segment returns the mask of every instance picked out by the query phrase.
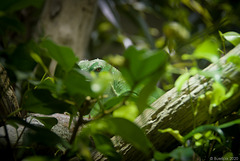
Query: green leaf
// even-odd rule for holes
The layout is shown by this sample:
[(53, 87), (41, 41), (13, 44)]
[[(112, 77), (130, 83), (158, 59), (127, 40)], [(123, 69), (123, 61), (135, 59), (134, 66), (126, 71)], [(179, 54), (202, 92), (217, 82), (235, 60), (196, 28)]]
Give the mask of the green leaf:
[(50, 57), (51, 57), (56, 60), (61, 67), (66, 71), (70, 71), (78, 60), (78, 58), (76, 57), (71, 49), (67, 47), (57, 45), (50, 40), (44, 40), (39, 44), (44, 48), (45, 48)]
[[(104, 133), (104, 134), (108, 133), (121, 136), (124, 140), (130, 143), (136, 148), (140, 150), (144, 153), (147, 154), (152, 146), (150, 142), (144, 133), (137, 125), (130, 121), (122, 118), (118, 118), (110, 117), (109, 118), (105, 118), (100, 120), (94, 121), (87, 125), (82, 131), (79, 136), (80, 142), (81, 138), (87, 139), (86, 138), (86, 136), (93, 135), (97, 133)], [(78, 144), (77, 141), (76, 144)]]
[(238, 119), (236, 120), (222, 124), (218, 126), (218, 127), (222, 129), (223, 128), (227, 128), (237, 124), (240, 124), (240, 119)]
[(104, 135), (100, 134), (96, 134), (94, 135), (93, 136), (94, 143), (95, 145), (97, 150), (103, 154), (103, 155), (107, 156), (110, 161), (112, 160), (113, 161), (118, 161), (122, 160), (121, 157), (121, 155), (117, 153), (112, 142), (111, 142), (110, 138)]
[(75, 69), (66, 74), (65, 78), (64, 78), (63, 82), (65, 85), (68, 92), (72, 95), (77, 95), (75, 94), (87, 96), (92, 96), (94, 95), (91, 89), (91, 82), (90, 82), (92, 78), (91, 77), (89, 74), (90, 73), (83, 72), (83, 71), (79, 69)]
[(227, 32), (223, 34), (223, 36), (224, 38), (235, 46), (237, 46), (240, 42), (240, 34), (239, 34), (236, 32), (230, 31), (232, 32)]
[(169, 23), (165, 25), (164, 24), (163, 30), (164, 34), (169, 38), (172, 39), (176, 39), (185, 40), (190, 38), (190, 33), (185, 26), (184, 26), (179, 23), (175, 22), (171, 22)]
[(169, 156), (170, 156), (177, 160), (186, 161), (192, 161), (194, 154), (194, 152), (191, 147), (179, 147), (175, 149), (170, 153), (169, 152)]
[(210, 106), (215, 107), (219, 105), (224, 101), (226, 92), (226, 88), (220, 83), (218, 82), (214, 82), (212, 86), (213, 88), (211, 100)]
[(231, 62), (232, 63), (236, 66), (239, 71), (240, 69), (240, 57), (236, 55), (232, 55), (228, 57), (227, 62)]
[(124, 97), (125, 96), (115, 96), (117, 97), (113, 97), (106, 101), (103, 106), (104, 106), (105, 111), (106, 110), (111, 108), (123, 101)]
[(218, 43), (215, 41), (211, 39), (208, 39), (206, 40), (202, 43), (199, 45), (198, 45), (193, 54), (197, 59), (206, 59), (213, 63), (217, 62), (219, 59), (218, 47)]
[(137, 117), (139, 113), (138, 108), (134, 102), (127, 102), (126, 105), (124, 105), (119, 108), (115, 110), (114, 109), (113, 116), (115, 117), (119, 117), (124, 118), (131, 121), (134, 121), (136, 117)]
[(140, 92), (137, 101), (137, 106), (139, 110), (139, 113), (141, 113), (150, 105), (163, 94), (163, 91), (157, 87), (156, 86), (157, 82), (159, 78), (159, 76), (157, 73), (154, 77), (154, 75), (149, 78), (150, 79), (148, 83), (147, 81), (147, 84), (141, 84), (143, 87)]
[(172, 128), (168, 128), (166, 129), (159, 129), (158, 131), (162, 133), (169, 133), (177, 140), (181, 143), (183, 144), (184, 143), (184, 139), (182, 135), (180, 134), (178, 130), (173, 130)]
[(44, 124), (45, 127), (51, 130), (51, 128), (57, 124), (58, 122), (58, 120), (56, 118), (52, 117), (35, 117), (37, 116), (33, 117), (36, 118), (38, 120), (43, 124)]
[(168, 157), (169, 159), (169, 154), (167, 153), (161, 153), (157, 151), (155, 151), (154, 154), (154, 159), (156, 159), (158, 161), (163, 161), (167, 160)]
[(159, 77), (165, 70), (166, 64), (168, 60), (168, 55), (162, 50), (155, 50), (151, 51), (143, 50), (137, 50), (135, 47), (131, 46), (124, 53), (124, 55), (126, 59), (126, 66), (120, 68), (121, 73), (122, 71), (123, 76), (127, 81), (130, 85), (132, 85), (136, 83), (134, 82), (138, 82), (151, 76), (155, 73), (159, 73)]
[(177, 80), (175, 82), (175, 87), (176, 87), (178, 92), (180, 92), (182, 88), (182, 87), (184, 84), (190, 77), (191, 76), (190, 73), (186, 72), (188, 73), (185, 73), (179, 76)]
[(67, 111), (67, 112), (71, 113), (71, 105), (59, 100), (55, 99), (48, 90), (42, 89), (38, 89), (40, 90), (31, 90), (26, 92), (23, 99), (23, 103), (22, 108), (26, 110), (31, 112), (45, 114), (62, 113)]
[(33, 52), (30, 53), (30, 54), (33, 60), (34, 59), (36, 63), (37, 61), (38, 65), (39, 63), (40, 65), (43, 69), (45, 73), (48, 73), (48, 69), (39, 55)]
[(54, 79), (55, 78), (49, 77), (45, 78), (44, 80), (40, 81), (29, 80), (30, 83), (36, 86), (35, 88), (42, 89), (50, 89), (48, 90), (52, 89), (50, 90), (55, 90), (56, 86), (55, 88)]
[(200, 133), (206, 132), (210, 130), (211, 131), (213, 131), (217, 133), (221, 138), (224, 143), (225, 141), (225, 139), (223, 131), (222, 132), (221, 128), (210, 125), (202, 125), (204, 126), (200, 126), (196, 128), (190, 132), (186, 135), (184, 137), (184, 141), (186, 141), (190, 138), (194, 136), (195, 134)]
[(34, 68), (36, 65), (36, 63), (32, 58), (30, 54), (30, 47), (31, 43), (27, 43), (25, 44), (19, 44), (12, 54), (11, 55), (8, 63), (12, 65), (16, 70), (18, 70), (26, 72), (31, 72)]

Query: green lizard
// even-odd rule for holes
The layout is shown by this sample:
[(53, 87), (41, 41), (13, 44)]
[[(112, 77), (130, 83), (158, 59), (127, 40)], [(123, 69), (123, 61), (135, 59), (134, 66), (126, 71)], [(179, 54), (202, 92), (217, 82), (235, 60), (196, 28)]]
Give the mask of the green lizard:
[[(88, 72), (93, 72), (98, 73), (103, 71), (107, 71), (110, 72), (113, 77), (113, 79), (112, 83), (109, 84), (110, 88), (108, 88), (105, 92), (108, 96), (108, 97), (104, 102), (109, 99), (113, 97), (119, 96), (125, 93), (130, 91), (131, 89), (127, 83), (122, 77), (122, 75), (120, 71), (105, 61), (100, 59), (94, 59), (94, 60), (87, 61), (89, 60), (83, 60), (78, 63), (78, 64), (81, 69), (82, 70)], [(160, 90), (162, 89), (156, 87), (154, 91), (150, 97), (149, 96), (148, 103), (150, 105), (152, 103), (162, 95), (164, 94), (163, 90)], [(134, 94), (136, 94), (136, 95), (140, 92), (143, 87), (138, 87), (138, 88), (134, 90)], [(99, 110), (99, 106), (97, 109)]]

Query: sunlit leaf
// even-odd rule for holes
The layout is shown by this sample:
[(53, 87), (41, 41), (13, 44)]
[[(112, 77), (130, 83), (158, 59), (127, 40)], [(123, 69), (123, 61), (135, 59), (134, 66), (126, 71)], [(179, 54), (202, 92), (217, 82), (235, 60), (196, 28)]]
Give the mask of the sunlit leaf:
[(158, 131), (162, 133), (169, 133), (177, 140), (181, 143), (183, 144), (184, 143), (184, 139), (182, 135), (180, 134), (178, 130), (173, 130), (172, 128), (168, 128), (166, 129), (159, 129)]
[(239, 71), (240, 69), (240, 57), (236, 55), (232, 55), (228, 57), (227, 62), (231, 62), (232, 63), (236, 66)]
[(185, 73), (178, 77), (178, 78), (175, 82), (175, 87), (176, 87), (178, 92), (180, 92), (182, 88), (182, 87), (184, 84), (189, 78), (191, 76), (190, 73), (186, 72), (188, 73)]
[(237, 46), (240, 42), (240, 34), (236, 33), (238, 32), (229, 31), (231, 32), (227, 32), (223, 34), (223, 36), (224, 38), (235, 46)]
[(205, 40), (202, 44), (198, 45), (193, 54), (197, 59), (206, 59), (213, 63), (218, 61), (219, 59), (218, 47), (218, 43), (215, 41), (211, 39), (206, 39), (208, 40)]
[(214, 82), (212, 86), (213, 88), (211, 100), (211, 105), (209, 106), (215, 107), (221, 104), (225, 97), (226, 91), (225, 87), (220, 83), (216, 82)]
[(45, 73), (48, 73), (48, 69), (39, 55), (33, 52), (30, 53), (30, 54), (33, 59), (39, 64), (40, 64), (42, 68), (43, 68)]
[(119, 117), (127, 119), (131, 121), (134, 121), (137, 116), (138, 116), (139, 112), (137, 107), (135, 103), (133, 102), (128, 102), (127, 104), (122, 106), (113, 112), (113, 116), (115, 117)]

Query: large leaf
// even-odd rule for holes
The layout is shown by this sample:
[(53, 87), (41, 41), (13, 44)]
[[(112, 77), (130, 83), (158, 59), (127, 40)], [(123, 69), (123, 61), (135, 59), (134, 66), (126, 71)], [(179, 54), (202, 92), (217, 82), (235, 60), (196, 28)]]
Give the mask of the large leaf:
[(57, 99), (53, 97), (49, 91), (44, 89), (40, 89), (38, 90), (31, 90), (29, 91), (24, 95), (22, 108), (28, 111), (36, 113), (46, 114), (61, 113), (66, 112), (66, 111), (71, 113), (71, 105)]
[(224, 38), (235, 46), (237, 46), (240, 42), (240, 34), (239, 34), (235, 32), (229, 31), (231, 32), (227, 32), (223, 34), (222, 34)]
[(121, 156), (117, 153), (112, 142), (111, 142), (110, 138), (104, 135), (100, 134), (95, 134), (94, 136), (93, 134), (93, 139), (97, 150), (106, 156), (107, 156), (110, 161), (112, 160), (113, 161), (119, 161), (121, 160)]
[(29, 43), (24, 44), (19, 44), (13, 53), (10, 58), (10, 62), (15, 69), (18, 70), (27, 72), (28, 71), (32, 71), (34, 68), (36, 64), (36, 63), (32, 58), (30, 54), (31, 43)]
[(127, 119), (131, 121), (134, 121), (135, 119), (139, 114), (138, 108), (137, 107), (135, 103), (136, 102), (127, 102), (126, 104), (115, 110), (114, 109), (113, 116), (115, 117), (119, 117)]
[[(108, 133), (121, 136), (124, 140), (130, 143), (135, 147), (140, 150), (144, 153), (147, 154), (152, 146), (146, 136), (143, 132), (137, 125), (130, 121), (122, 118), (116, 118), (108, 117), (110, 118), (106, 118), (92, 122), (85, 127), (82, 131), (79, 136), (80, 140), (78, 141), (81, 141), (81, 137), (82, 138), (86, 139), (86, 136), (93, 135), (97, 133)], [(78, 144), (78, 142), (75, 143)]]
[(218, 43), (215, 41), (211, 39), (206, 39), (208, 40), (205, 40), (202, 44), (198, 45), (193, 54), (197, 59), (205, 59), (209, 60), (209, 61), (214, 63), (218, 61), (219, 59), (218, 47)]
[(156, 72), (158, 72), (160, 76), (163, 72), (165, 68), (165, 66), (168, 60), (168, 55), (162, 50), (155, 50), (151, 51), (143, 50), (137, 50), (135, 47), (131, 46), (124, 53), (124, 55), (126, 59), (126, 63), (127, 63), (125, 67), (120, 68), (120, 70), (125, 78), (128, 82), (131, 85), (142, 80), (143, 79), (147, 78)]
[(139, 94), (139, 96), (137, 100), (137, 106), (139, 110), (139, 113), (141, 113), (148, 107), (150, 106), (147, 106), (152, 104), (150, 103), (152, 103), (163, 94), (163, 91), (157, 87), (156, 86), (157, 82), (159, 78), (159, 77), (158, 73), (154, 75), (156, 76), (152, 76), (152, 77), (149, 81), (141, 90)]
[(50, 57), (51, 57), (56, 60), (61, 67), (66, 71), (70, 71), (74, 65), (78, 60), (78, 58), (76, 57), (71, 49), (67, 47), (57, 45), (50, 40), (44, 40), (39, 44), (44, 48), (45, 48)]
[(57, 124), (58, 122), (58, 120), (56, 118), (52, 117), (33, 117), (35, 118), (41, 122), (43, 124), (44, 124), (45, 127), (51, 130), (51, 128)]
[(178, 78), (175, 82), (175, 87), (176, 87), (178, 92), (180, 92), (182, 88), (182, 87), (186, 81), (190, 78), (191, 74), (187, 72), (188, 73), (185, 73), (178, 77)]
[(80, 70), (81, 69), (75, 69), (67, 73), (67, 74), (64, 79), (64, 83), (68, 92), (72, 95), (76, 95), (76, 94), (80, 95), (89, 96), (93, 96), (93, 93), (91, 89), (91, 81), (90, 83), (91, 78), (89, 74)]

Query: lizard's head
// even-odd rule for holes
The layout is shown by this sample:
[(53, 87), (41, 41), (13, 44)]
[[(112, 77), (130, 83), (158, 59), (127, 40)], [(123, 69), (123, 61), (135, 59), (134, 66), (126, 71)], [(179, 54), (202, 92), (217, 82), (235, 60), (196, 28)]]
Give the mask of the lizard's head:
[(92, 71), (96, 73), (98, 73), (102, 71), (108, 71), (113, 75), (119, 75), (120, 73), (116, 68), (110, 65), (110, 64), (103, 60), (99, 59), (95, 59), (93, 60), (83, 60), (78, 63), (79, 67), (80, 65), (81, 70), (88, 72), (92, 72)]

